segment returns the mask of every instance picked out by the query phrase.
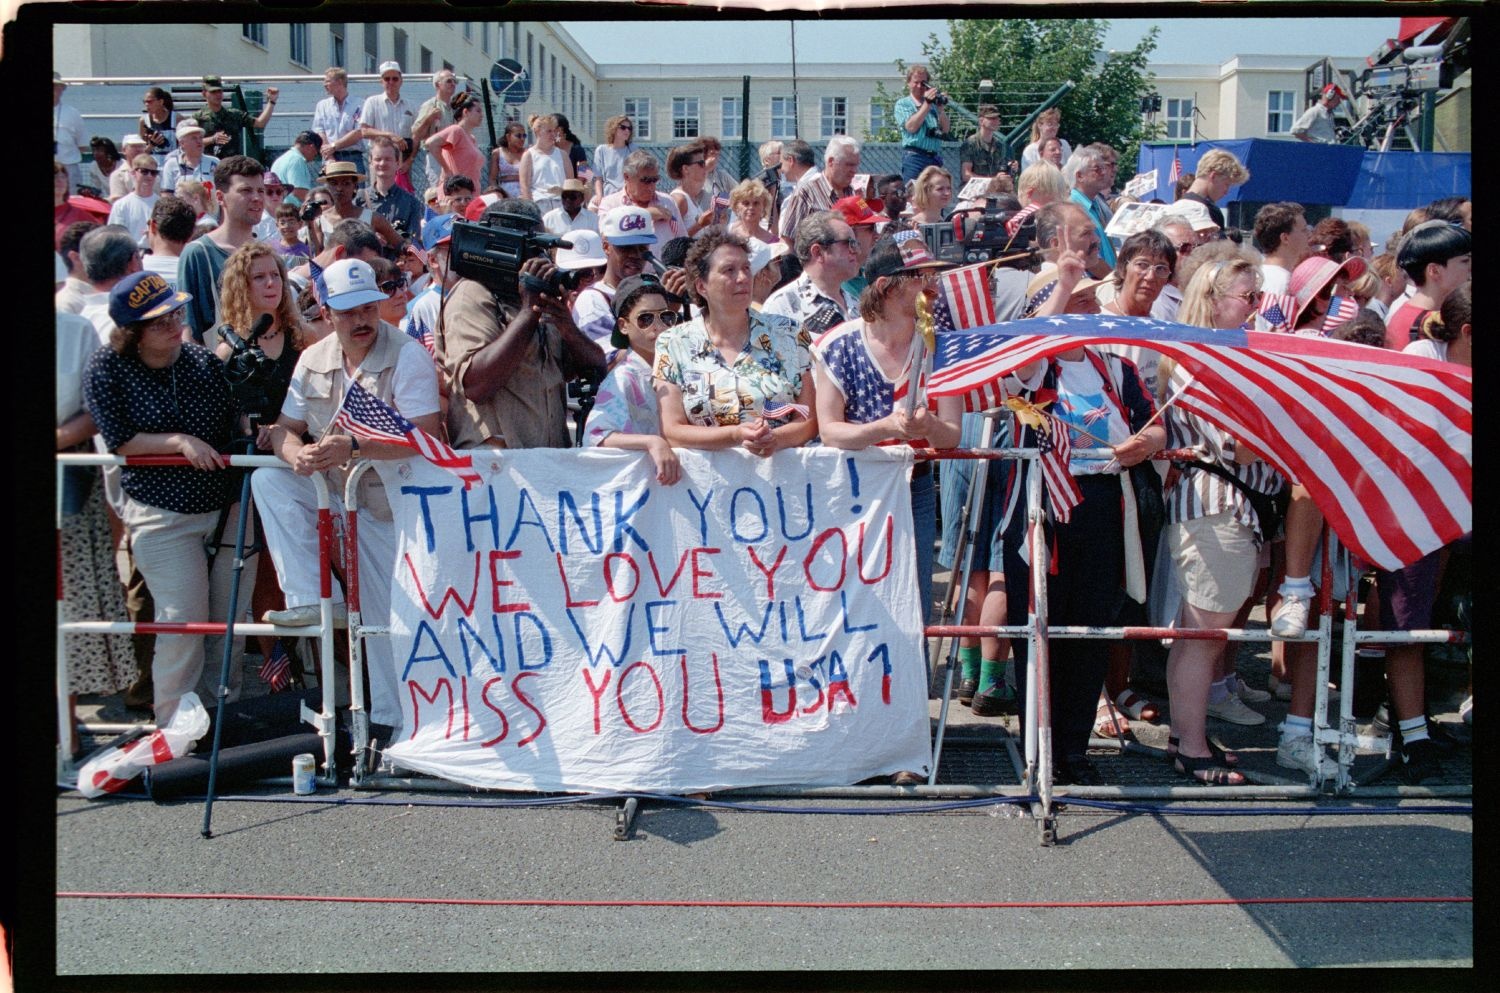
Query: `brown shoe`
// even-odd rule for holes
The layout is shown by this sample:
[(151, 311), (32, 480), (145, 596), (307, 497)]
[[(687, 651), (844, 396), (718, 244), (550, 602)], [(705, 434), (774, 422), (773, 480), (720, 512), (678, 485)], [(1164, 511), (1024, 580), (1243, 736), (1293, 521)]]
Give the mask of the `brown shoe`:
[(149, 711), (153, 709), (154, 699), (154, 687), (152, 681), (148, 678), (137, 678), (126, 690), (123, 695), (122, 702), (127, 709), (139, 711)]

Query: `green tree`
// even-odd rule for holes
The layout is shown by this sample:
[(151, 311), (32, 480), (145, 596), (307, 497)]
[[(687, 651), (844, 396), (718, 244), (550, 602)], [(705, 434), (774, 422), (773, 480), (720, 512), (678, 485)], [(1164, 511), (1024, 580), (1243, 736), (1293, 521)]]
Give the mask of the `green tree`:
[[(1157, 29), (1153, 27), (1131, 51), (1106, 53), (1102, 44), (1110, 22), (1100, 19), (1058, 20), (1001, 19), (993, 20), (949, 20), (947, 42), (931, 34), (921, 47), (933, 79), (956, 103), (972, 111), (981, 100), (1001, 105), (1002, 133), (1014, 127), (1063, 81), (1071, 80), (1077, 85), (1059, 104), (1063, 122), (1061, 133), (1075, 147), (1092, 142), (1106, 142), (1121, 152), (1120, 182), (1132, 175), (1140, 142), (1153, 136), (1140, 111), (1140, 99), (1152, 91), (1153, 76), (1147, 67), (1150, 54), (1156, 48)], [(866, 136), (873, 141), (899, 141), (899, 124), (891, 113), (892, 124)], [(953, 116), (953, 135), (960, 138), (974, 129), (972, 125)], [(876, 98), (891, 104), (904, 93), (881, 86)], [(992, 96), (985, 98), (977, 88), (980, 80), (993, 80)], [(907, 64), (898, 60), (897, 66), (904, 77)]]

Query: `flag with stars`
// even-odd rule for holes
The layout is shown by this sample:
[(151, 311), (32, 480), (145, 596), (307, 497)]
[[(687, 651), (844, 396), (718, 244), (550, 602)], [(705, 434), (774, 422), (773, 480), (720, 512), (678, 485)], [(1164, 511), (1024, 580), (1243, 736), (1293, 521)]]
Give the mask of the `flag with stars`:
[(406, 333), (423, 346), (429, 354), (435, 357), (435, 342), (433, 333), (423, 317), (414, 313), (407, 324)]
[(1080, 346), (1141, 345), (1174, 360), (1193, 378), (1176, 403), (1255, 449), (1276, 469), (1304, 486), (1341, 540), (1360, 557), (1388, 571), (1412, 563), (1472, 530), (1472, 372), (1466, 367), (1319, 337), (1203, 328), (1152, 319), (1080, 314), (1021, 320), (939, 336), (928, 396), (962, 395), (968, 410), (984, 410), (1005, 401), (1004, 377), (1025, 366)]
[(1038, 451), (1038, 462), (1054, 520), (1061, 523), (1069, 523), (1072, 509), (1082, 501), (1082, 492), (1070, 471), (1071, 442), (1068, 426), (1054, 415), (1044, 414), (1048, 429), (1035, 431)]
[(326, 303), (328, 293), (324, 275), (324, 270), (314, 258), (309, 263), (309, 271), (317, 302), (321, 305)]
[(1321, 329), (1325, 335), (1343, 323), (1354, 318), (1358, 314), (1360, 307), (1356, 299), (1336, 295), (1330, 302), (1329, 308)]
[(1168, 185), (1174, 187), (1182, 176), (1182, 166), (1177, 148), (1174, 147), (1173, 154), (1173, 158), (1168, 177)]
[(989, 264), (982, 263), (942, 272), (939, 277), (939, 297), (947, 314), (946, 327), (935, 320), (935, 330), (961, 330), (995, 323), (996, 314), (989, 286)]
[(352, 382), (330, 426), (363, 439), (391, 443), (409, 448), (434, 464), (455, 474), (462, 480), (466, 489), (482, 483), (482, 478), (474, 471), (471, 457), (459, 454), (441, 440), (433, 437), (400, 415), (397, 411), (363, 388), (357, 380)]
[(259, 671), (260, 677), (268, 686), (273, 693), (283, 690), (290, 686), (292, 681), (291, 675), (292, 665), (291, 659), (279, 637), (274, 642), (270, 655), (263, 663)]
[(1291, 323), (1296, 312), (1296, 298), (1289, 294), (1279, 294), (1267, 293), (1262, 295), (1259, 311), (1259, 315), (1264, 321), (1268, 331), (1281, 333), (1292, 330)]

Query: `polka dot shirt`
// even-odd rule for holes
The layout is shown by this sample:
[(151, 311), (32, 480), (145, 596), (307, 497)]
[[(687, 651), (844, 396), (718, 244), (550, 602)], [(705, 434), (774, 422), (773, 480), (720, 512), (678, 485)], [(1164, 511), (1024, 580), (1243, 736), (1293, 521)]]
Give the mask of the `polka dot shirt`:
[[(149, 368), (136, 357), (121, 356), (108, 347), (97, 350), (90, 360), (84, 380), (84, 401), (111, 453), (139, 434), (184, 433), (200, 438), (222, 452), (233, 438), (233, 407), (220, 360), (206, 348), (188, 342), (173, 365), (159, 369)], [(231, 473), (182, 467), (125, 466), (121, 474), (122, 489), (133, 499), (147, 505), (184, 514), (216, 512), (235, 496), (230, 493)]]

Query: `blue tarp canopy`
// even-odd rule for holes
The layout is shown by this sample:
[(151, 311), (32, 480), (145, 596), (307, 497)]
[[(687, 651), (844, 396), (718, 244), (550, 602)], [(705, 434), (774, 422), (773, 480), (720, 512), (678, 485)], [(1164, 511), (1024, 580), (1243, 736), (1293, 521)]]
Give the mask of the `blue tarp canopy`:
[(1409, 209), (1446, 196), (1471, 195), (1471, 157), (1469, 153), (1375, 152), (1354, 146), (1328, 145), (1285, 140), (1245, 139), (1201, 142), (1193, 145), (1142, 144), (1138, 158), (1138, 173), (1157, 169), (1158, 182), (1154, 196), (1170, 203), (1173, 196), (1168, 180), (1175, 152), (1182, 172), (1193, 172), (1200, 157), (1216, 147), (1231, 152), (1251, 171), (1250, 181), (1232, 189), (1223, 202), (1265, 202), (1285, 200), (1308, 204), (1324, 204), (1361, 209)]

